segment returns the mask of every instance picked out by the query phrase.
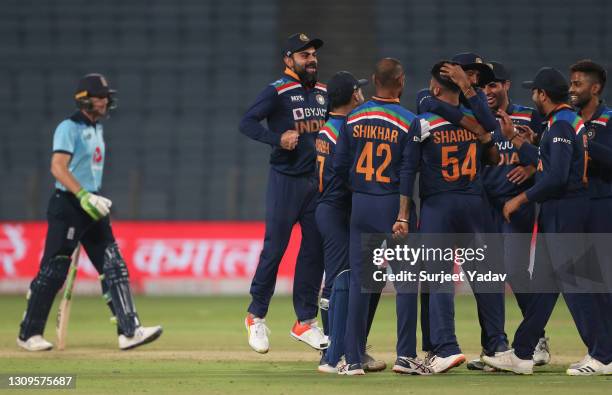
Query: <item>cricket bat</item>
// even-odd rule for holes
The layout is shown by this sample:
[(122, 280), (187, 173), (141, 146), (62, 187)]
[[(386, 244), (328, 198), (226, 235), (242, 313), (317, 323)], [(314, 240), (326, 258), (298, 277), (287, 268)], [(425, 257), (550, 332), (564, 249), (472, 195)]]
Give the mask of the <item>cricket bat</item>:
[(80, 252), (80, 243), (76, 248), (72, 255), (63, 296), (58, 309), (56, 326), (57, 340), (57, 349), (61, 351), (65, 349), (66, 343), (67, 331), (70, 314), (72, 295), (77, 272)]

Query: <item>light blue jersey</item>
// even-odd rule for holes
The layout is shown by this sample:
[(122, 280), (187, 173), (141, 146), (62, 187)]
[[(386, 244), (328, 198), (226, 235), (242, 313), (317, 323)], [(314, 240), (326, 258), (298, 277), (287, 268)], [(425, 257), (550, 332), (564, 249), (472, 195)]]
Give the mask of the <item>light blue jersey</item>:
[[(60, 123), (54, 133), (53, 146), (53, 152), (66, 153), (72, 155), (69, 165), (69, 170), (85, 190), (92, 192), (96, 192), (101, 189), (104, 163), (105, 147), (103, 136), (103, 126), (99, 123), (94, 124), (87, 119), (81, 112), (77, 112), (76, 114)], [(56, 181), (56, 188), (66, 191), (66, 188), (62, 184)]]

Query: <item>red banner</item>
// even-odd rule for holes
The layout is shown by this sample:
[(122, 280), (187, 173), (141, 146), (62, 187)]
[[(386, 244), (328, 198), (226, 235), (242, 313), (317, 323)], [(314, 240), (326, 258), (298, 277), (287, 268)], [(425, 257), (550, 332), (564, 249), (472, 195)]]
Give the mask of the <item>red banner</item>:
[[(264, 224), (260, 222), (122, 222), (113, 222), (113, 230), (123, 256), (128, 265), (132, 285), (135, 291), (149, 293), (201, 293), (208, 294), (215, 293), (238, 294), (248, 293), (251, 278), (257, 266), (263, 243)], [(25, 292), (30, 282), (37, 272), (42, 254), (47, 227), (45, 222), (0, 223), (0, 292)], [(290, 292), (300, 240), (300, 231), (297, 225), (279, 270), (276, 292), (286, 293)], [(76, 291), (85, 292), (96, 292), (99, 288), (96, 270), (83, 251), (80, 258)]]

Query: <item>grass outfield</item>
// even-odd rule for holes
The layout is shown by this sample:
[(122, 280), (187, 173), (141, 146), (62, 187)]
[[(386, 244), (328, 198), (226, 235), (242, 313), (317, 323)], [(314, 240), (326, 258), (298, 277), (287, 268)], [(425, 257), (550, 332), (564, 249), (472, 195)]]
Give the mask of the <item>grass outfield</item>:
[[(122, 352), (118, 350), (114, 328), (109, 322), (106, 307), (100, 298), (76, 296), (73, 304), (67, 350), (62, 352), (28, 353), (17, 349), (15, 342), (17, 327), (25, 305), (24, 297), (0, 296), (0, 373), (54, 373), (77, 374), (77, 393), (140, 393), (271, 394), (371, 394), (396, 393), (409, 394), (450, 393), (454, 394), (541, 393), (561, 394), (608, 393), (612, 387), (612, 377), (568, 377), (564, 373), (568, 363), (581, 359), (585, 351), (563, 302), (559, 302), (547, 329), (552, 343), (553, 365), (536, 369), (536, 374), (528, 377), (502, 373), (487, 374), (468, 371), (464, 365), (446, 374), (432, 377), (398, 376), (389, 370), (363, 377), (345, 377), (316, 373), (318, 354), (288, 336), (293, 317), (291, 298), (274, 297), (267, 321), (271, 331), (271, 351), (265, 355), (256, 354), (248, 347), (243, 321), (248, 299), (244, 297), (200, 298), (139, 297), (136, 302), (144, 324), (162, 324), (165, 332), (157, 342), (137, 350)], [(395, 330), (394, 299), (386, 295), (381, 301), (369, 343), (374, 346), (373, 354), (391, 364), (394, 359)], [(479, 355), (479, 330), (473, 296), (457, 297), (456, 315), (458, 340), (469, 359)], [(510, 296), (507, 309), (507, 331), (512, 335), (520, 319), (514, 300)], [(55, 342), (55, 306), (46, 337)], [(7, 393), (25, 393), (20, 390)]]

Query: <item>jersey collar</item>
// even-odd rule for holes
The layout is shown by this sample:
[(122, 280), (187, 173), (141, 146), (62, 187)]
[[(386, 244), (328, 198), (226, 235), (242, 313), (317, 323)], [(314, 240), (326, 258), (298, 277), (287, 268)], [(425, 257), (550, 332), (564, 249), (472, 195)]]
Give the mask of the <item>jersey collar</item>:
[(289, 77), (299, 82), (301, 82), (300, 78), (294, 71), (287, 67), (286, 67), (284, 71), (284, 74)]
[(82, 123), (89, 126), (96, 126), (96, 123), (93, 122), (88, 118), (80, 111), (77, 111), (69, 118), (73, 121), (77, 123)]
[(333, 112), (328, 112), (329, 118), (339, 119), (343, 119), (347, 117), (346, 115), (341, 114)]
[(372, 100), (377, 101), (388, 103), (395, 103), (399, 104), (400, 103), (400, 99), (398, 98), (382, 98), (377, 96), (373, 96), (372, 99)]
[[(584, 119), (585, 122), (590, 122), (590, 121), (598, 119), (601, 115), (606, 109), (607, 107), (604, 101), (602, 100), (601, 99), (597, 108), (593, 114), (592, 118), (589, 120)], [(578, 112), (578, 113), (578, 116), (579, 114), (582, 118), (581, 111)]]
[(573, 108), (569, 105), (564, 103), (559, 105), (548, 114), (547, 117), (549, 120), (557, 113), (563, 110), (568, 110), (573, 111)]

